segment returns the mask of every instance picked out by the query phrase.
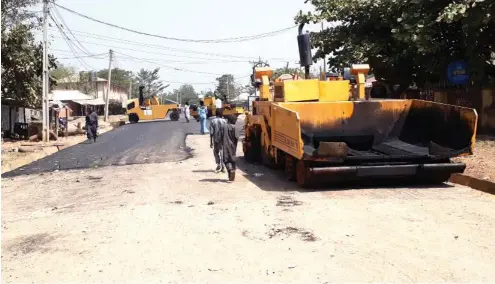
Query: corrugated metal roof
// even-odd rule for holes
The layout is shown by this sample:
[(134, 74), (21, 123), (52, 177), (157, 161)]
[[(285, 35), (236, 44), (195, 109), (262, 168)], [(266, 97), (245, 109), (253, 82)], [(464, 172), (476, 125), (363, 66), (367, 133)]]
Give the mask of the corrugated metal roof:
[(84, 105), (105, 105), (105, 103), (102, 98), (98, 98), (96, 99), (85, 100), (81, 100), (75, 101), (79, 104)]

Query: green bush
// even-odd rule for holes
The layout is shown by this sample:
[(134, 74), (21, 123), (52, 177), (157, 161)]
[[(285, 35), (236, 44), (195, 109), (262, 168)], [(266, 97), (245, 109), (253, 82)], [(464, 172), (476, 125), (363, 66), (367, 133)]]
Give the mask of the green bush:
[(122, 103), (120, 101), (116, 100), (109, 100), (109, 104), (108, 107), (109, 111), (109, 115), (120, 115), (125, 114), (125, 108), (122, 107)]

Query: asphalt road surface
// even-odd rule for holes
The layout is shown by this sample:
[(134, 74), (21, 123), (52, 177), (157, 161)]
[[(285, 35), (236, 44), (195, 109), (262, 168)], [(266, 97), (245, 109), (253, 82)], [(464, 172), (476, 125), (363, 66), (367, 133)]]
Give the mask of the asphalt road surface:
[(84, 142), (65, 149), (27, 165), (3, 174), (2, 177), (9, 177), (26, 174), (34, 174), (58, 170), (93, 168), (105, 166), (168, 162), (185, 160), (191, 156), (185, 144), (186, 134), (199, 134), (200, 124), (193, 120), (186, 124), (182, 117), (178, 122), (168, 121), (141, 122), (137, 124), (127, 124), (112, 131), (101, 134), (95, 143)]

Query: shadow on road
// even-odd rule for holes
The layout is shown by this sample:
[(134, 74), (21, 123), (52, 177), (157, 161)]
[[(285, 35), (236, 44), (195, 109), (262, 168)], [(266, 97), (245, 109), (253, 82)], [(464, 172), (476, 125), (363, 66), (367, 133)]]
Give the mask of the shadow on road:
[(216, 171), (212, 170), (192, 170), (193, 173), (213, 173)]
[(202, 179), (198, 181), (202, 182), (219, 183), (228, 183), (227, 177), (224, 179), (217, 179), (219, 178), (215, 179), (211, 178), (212, 179)]

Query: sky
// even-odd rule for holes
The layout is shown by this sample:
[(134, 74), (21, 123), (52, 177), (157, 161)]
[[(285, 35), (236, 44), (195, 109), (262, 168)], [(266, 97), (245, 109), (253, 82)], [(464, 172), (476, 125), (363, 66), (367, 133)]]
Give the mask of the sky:
[[(109, 48), (114, 51), (115, 59), (111, 64), (116, 67), (137, 72), (140, 68), (149, 69), (160, 67), (160, 77), (165, 82), (171, 82), (168, 92), (184, 83), (192, 84), (197, 91), (215, 89), (216, 78), (223, 74), (233, 74), (236, 82), (246, 86), (253, 68), (249, 61), (255, 61), (260, 57), (265, 60), (274, 68), (285, 67), (288, 61), (290, 67), (298, 67), (297, 27), (273, 36), (250, 41), (231, 43), (198, 43), (182, 42), (145, 36), (107, 26), (78, 16), (62, 9), (51, 10), (57, 21), (71, 30), (82, 46), (82, 51), (74, 47), (74, 54), (51, 20), (48, 32), (50, 44), (49, 53), (54, 54), (62, 64), (72, 66), (80, 71), (97, 70), (108, 68), (109, 62), (108, 58)], [(57, 4), (99, 20), (138, 31), (170, 37), (194, 39), (216, 39), (256, 35), (295, 26), (294, 19), (299, 10), (307, 11), (312, 9), (311, 4), (304, 4), (304, 0), (258, 0), (244, 1), (222, 0), (182, 0), (178, 1), (148, 0), (135, 1), (125, 0), (56, 0)], [(321, 25), (307, 25), (306, 30), (319, 30)], [(214, 53), (222, 56), (214, 56), (202, 53)], [(104, 54), (99, 57), (92, 57), (87, 55)], [(318, 69), (322, 62), (313, 65)], [(72, 38), (72, 45), (78, 43)], [(186, 69), (180, 71), (173, 68)], [(67, 35), (73, 37), (66, 31)]]

